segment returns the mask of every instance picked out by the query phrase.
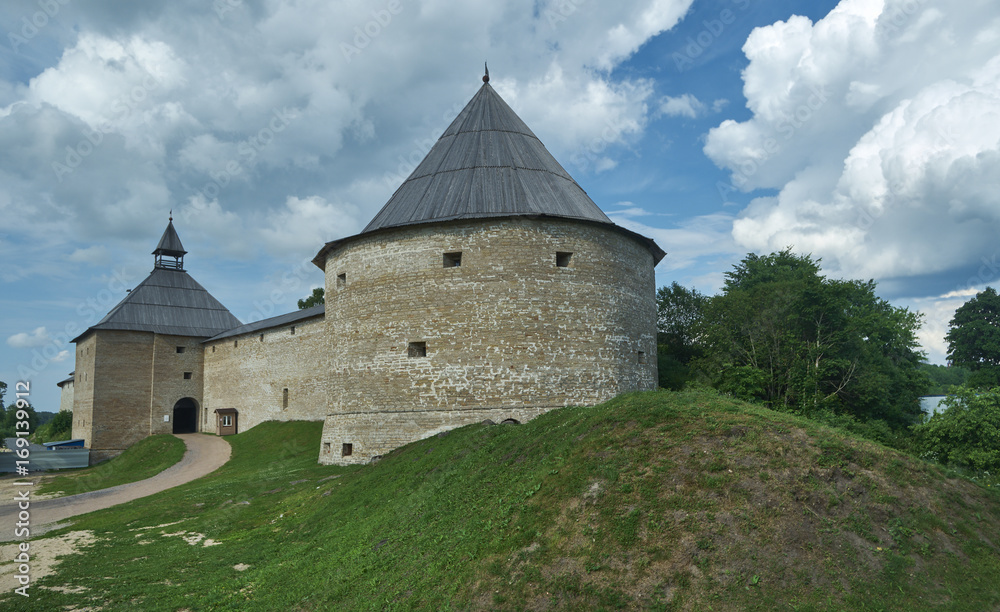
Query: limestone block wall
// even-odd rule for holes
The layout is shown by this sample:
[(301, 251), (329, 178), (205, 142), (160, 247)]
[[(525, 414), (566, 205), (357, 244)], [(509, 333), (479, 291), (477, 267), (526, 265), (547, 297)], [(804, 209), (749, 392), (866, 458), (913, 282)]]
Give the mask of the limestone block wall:
[(524, 407), (520, 408), (471, 410), (440, 410), (389, 412), (370, 412), (346, 414), (331, 414), (325, 419), (320, 452), (320, 463), (343, 465), (368, 462), (372, 457), (384, 455), (394, 449), (414, 441), (432, 436), (441, 432), (489, 419), (498, 424), (508, 419), (524, 423), (548, 411), (551, 407)]
[[(185, 398), (194, 399), (199, 409), (198, 421), (200, 425), (203, 421), (204, 355), (201, 338), (155, 334), (151, 350), (151, 391), (147, 411), (147, 435), (166, 433), (172, 433), (174, 422), (173, 409), (177, 402)], [(200, 431), (214, 432), (214, 427), (206, 428), (199, 426)]]
[(205, 397), (202, 426), (203, 431), (215, 431), (214, 410), (222, 408), (236, 408), (239, 412), (239, 430), (244, 431), (262, 422), (272, 420), (321, 420), (325, 417), (327, 397), (326, 389), (323, 317), (316, 317), (286, 325), (223, 339), (204, 344), (205, 366)]
[(97, 338), (94, 333), (76, 343), (75, 358), (72, 437), (85, 439), (84, 444), (89, 447), (93, 437), (92, 427), (93, 421), (94, 372), (96, 359), (96, 348)]
[(83, 438), (90, 449), (92, 463), (115, 456), (136, 442), (152, 434), (173, 432), (173, 406), (182, 398), (192, 398), (199, 406), (202, 402), (203, 374), (203, 353), (199, 338), (160, 335), (149, 332), (98, 330), (77, 342), (73, 408), (73, 438)]
[[(152, 352), (154, 333), (148, 332), (113, 331), (97, 331), (78, 343), (77, 377), (82, 373), (84, 377), (74, 407), (74, 437), (82, 437), (91, 449), (91, 460), (96, 461), (116, 455), (149, 434), (149, 411), (152, 382)], [(82, 427), (84, 435), (78, 435), (76, 423), (79, 418), (85, 423)], [(81, 365), (80, 350), (84, 352)]]
[[(342, 463), (363, 461), (395, 444), (415, 440), (452, 410), (544, 410), (567, 405), (594, 405), (627, 391), (656, 388), (655, 287), (653, 254), (636, 239), (605, 225), (554, 219), (507, 218), (421, 225), (356, 237), (329, 253), (326, 262), (326, 350), (329, 357), (329, 415), (323, 441), (333, 449), (351, 441), (333, 439), (333, 432), (363, 441), (362, 421), (364, 413), (381, 413), (373, 423), (399, 422), (391, 413), (428, 411), (426, 418), (414, 416), (406, 435), (381, 441), (361, 442), (349, 460), (320, 452), (320, 462)], [(459, 418), (462, 423), (488, 418), (480, 415)]]

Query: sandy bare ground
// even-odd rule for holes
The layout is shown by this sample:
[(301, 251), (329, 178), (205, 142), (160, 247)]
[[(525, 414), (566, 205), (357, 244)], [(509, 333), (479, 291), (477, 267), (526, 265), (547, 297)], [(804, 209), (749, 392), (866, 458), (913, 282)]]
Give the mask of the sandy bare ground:
[[(59, 557), (77, 552), (78, 547), (92, 544), (96, 539), (91, 531), (74, 531), (59, 537), (47, 538), (36, 542), (32, 540), (28, 553), (30, 557), (30, 570), (29, 574), (32, 583), (53, 573)], [(0, 592), (5, 594), (11, 592), (20, 585), (17, 576), (18, 563), (11, 561), (19, 553), (18, 544), (0, 545)], [(33, 591), (36, 587), (32, 585), (28, 591)]]
[[(224, 438), (201, 434), (180, 434), (176, 436), (185, 442), (187, 449), (181, 461), (153, 477), (140, 481), (97, 491), (53, 499), (39, 500), (32, 499), (30, 503), (30, 529), (32, 538), (52, 529), (63, 526), (60, 522), (75, 516), (104, 509), (181, 485), (209, 474), (225, 464), (230, 459), (231, 447)], [(16, 539), (14, 533), (18, 512), (17, 502), (13, 499), (15, 492), (9, 485), (4, 488), (4, 498), (0, 500), (0, 541), (12, 541)], [(31, 482), (32, 478), (21, 478), (19, 482)]]

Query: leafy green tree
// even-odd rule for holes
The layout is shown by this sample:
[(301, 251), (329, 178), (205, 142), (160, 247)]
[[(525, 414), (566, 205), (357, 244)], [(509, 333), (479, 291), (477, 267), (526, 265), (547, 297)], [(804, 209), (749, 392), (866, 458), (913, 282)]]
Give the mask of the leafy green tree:
[(40, 443), (69, 439), (72, 435), (72, 412), (63, 410), (54, 415), (52, 419), (46, 423), (40, 424), (32, 437), (33, 441)]
[(949, 345), (948, 358), (952, 365), (968, 368), (972, 372), (967, 384), (976, 387), (988, 387), (1000, 385), (1000, 296), (992, 287), (988, 287), (957, 309), (955, 314), (949, 324), (949, 330), (946, 336)]
[(49, 424), (53, 432), (63, 432), (72, 430), (73, 418), (72, 412), (67, 410), (60, 410)]
[(810, 302), (817, 295), (820, 284), (817, 265), (808, 258), (795, 256), (787, 250), (764, 257), (751, 253), (725, 275), (726, 279), (722, 294), (712, 298), (706, 306), (701, 333), (707, 357), (698, 364), (715, 387), (744, 399), (762, 401), (774, 407), (788, 408), (796, 402), (792, 386), (797, 370), (803, 370), (807, 349), (804, 325), (809, 317)]
[(690, 376), (689, 362), (701, 354), (697, 341), (697, 330), (707, 298), (695, 289), (688, 289), (675, 282), (668, 286), (659, 287), (656, 295), (657, 309), (659, 386), (676, 390), (681, 388)]
[[(20, 420), (17, 415), (20, 409), (16, 404), (11, 404), (5, 412), (2, 426), (0, 426), (0, 437), (12, 437), (16, 435), (16, 423)], [(37, 425), (37, 416), (33, 407), (29, 403), (23, 410), (27, 412), (28, 432), (35, 432)]]
[(298, 309), (305, 309), (325, 303), (324, 288), (319, 286), (318, 288), (314, 288), (311, 295), (303, 299), (298, 300)]
[(924, 423), (913, 427), (925, 456), (950, 464), (975, 470), (1000, 471), (1000, 388), (981, 390), (964, 387), (942, 400), (947, 409), (932, 416)]
[(919, 398), (929, 383), (917, 368), (922, 358), (915, 335), (921, 322), (918, 314), (895, 307), (875, 295), (875, 282), (829, 280), (821, 275), (818, 262), (787, 250), (764, 256), (750, 254), (727, 273), (723, 293), (710, 299), (705, 307), (699, 338), (706, 354), (695, 365), (719, 389), (745, 399), (761, 401), (774, 408), (807, 413), (830, 411), (846, 413), (863, 420), (880, 419), (894, 426), (910, 425), (920, 417)]

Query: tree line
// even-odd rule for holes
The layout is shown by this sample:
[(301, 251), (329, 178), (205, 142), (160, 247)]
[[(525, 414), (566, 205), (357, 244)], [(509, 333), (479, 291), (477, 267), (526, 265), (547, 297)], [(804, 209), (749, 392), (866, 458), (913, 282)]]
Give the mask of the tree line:
[[(876, 440), (954, 464), (980, 470), (1000, 468), (1000, 298), (990, 287), (958, 309), (949, 327), (949, 368), (927, 365), (916, 336), (923, 321), (920, 313), (894, 306), (877, 295), (875, 281), (829, 279), (822, 274), (819, 260), (785, 250), (765, 255), (749, 254), (727, 272), (720, 294), (708, 296), (674, 282), (657, 290), (659, 382), (662, 387), (672, 389), (705, 384), (731, 396), (841, 426)], [(943, 413), (927, 419), (920, 406), (920, 396), (947, 388), (953, 392)]]
[[(71, 437), (72, 423), (72, 412), (63, 410), (55, 414), (46, 412), (38, 413), (32, 405), (28, 404), (21, 409), (27, 414), (28, 431), (32, 432), (30, 439), (35, 442), (44, 442), (67, 439)], [(3, 439), (16, 437), (16, 423), (20, 420), (17, 415), (18, 409), (15, 401), (5, 406), (4, 400), (8, 387), (6, 382), (0, 381), (0, 445)]]

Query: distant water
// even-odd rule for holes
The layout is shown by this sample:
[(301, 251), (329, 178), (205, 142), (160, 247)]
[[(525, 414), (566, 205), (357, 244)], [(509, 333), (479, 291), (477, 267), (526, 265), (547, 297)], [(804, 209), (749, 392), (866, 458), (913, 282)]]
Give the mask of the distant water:
[(947, 408), (940, 403), (947, 397), (943, 395), (938, 395), (936, 396), (925, 396), (920, 398), (921, 407), (924, 412), (928, 414), (935, 414), (943, 411)]

